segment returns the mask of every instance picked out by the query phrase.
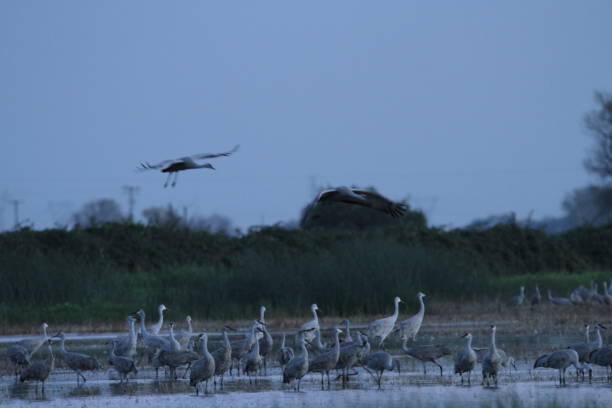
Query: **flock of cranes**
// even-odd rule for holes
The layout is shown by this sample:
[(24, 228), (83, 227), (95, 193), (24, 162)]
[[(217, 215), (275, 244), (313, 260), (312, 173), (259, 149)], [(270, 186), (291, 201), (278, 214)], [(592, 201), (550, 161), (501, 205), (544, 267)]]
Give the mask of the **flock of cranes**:
[[(600, 294), (597, 282), (590, 280), (590, 288), (581, 285), (570, 293), (569, 297), (553, 297), (551, 289), (547, 289), (548, 299), (551, 304), (559, 306), (569, 306), (573, 305), (578, 306), (582, 305), (603, 306), (612, 306), (612, 278), (610, 278), (610, 286), (606, 281), (602, 282), (603, 291)], [(521, 285), (519, 295), (510, 298), (506, 303), (507, 306), (519, 306), (525, 303), (525, 287)], [(535, 290), (530, 302), (532, 308), (542, 303), (542, 297), (538, 285), (535, 285)]]
[[(166, 307), (161, 304), (158, 309), (159, 319), (147, 327), (145, 311), (141, 310), (127, 317), (127, 334), (108, 340), (108, 365), (118, 373), (121, 382), (127, 382), (146, 362), (157, 371), (163, 367), (171, 381), (178, 380), (178, 368), (184, 368), (182, 379), (189, 373), (189, 382), (198, 395), (204, 382), (204, 393), (208, 393), (208, 382), (212, 380), (216, 389), (218, 379), (223, 389), (224, 376), (235, 370), (247, 376), (250, 384), (257, 383), (258, 375), (267, 371), (267, 362), (274, 359), (281, 368), (283, 384), (293, 384), (295, 390), (299, 392), (302, 379), (309, 373), (320, 374), (321, 389), (331, 388), (331, 373), (335, 370), (344, 387), (359, 366), (372, 376), (381, 389), (383, 372), (395, 369), (400, 372), (399, 360), (385, 350), (384, 341), (393, 333), (397, 333), (401, 341), (401, 349), (408, 356), (422, 363), (426, 375), (426, 362), (437, 365), (442, 376), (444, 367), (436, 360), (454, 354), (454, 373), (459, 374), (463, 385), (465, 373), (469, 385), (477, 364), (481, 364), (482, 384), (497, 386), (500, 372), (505, 367), (516, 367), (514, 359), (496, 345), (496, 326), (490, 326), (490, 343), (487, 348), (472, 347), (472, 334), (468, 332), (462, 336), (467, 343), (454, 353), (453, 346), (438, 344), (408, 346), (408, 340), (414, 341), (422, 323), (425, 311), (424, 292), (416, 295), (420, 305), (418, 314), (398, 323), (400, 297), (394, 297), (394, 312), (391, 316), (373, 321), (362, 331), (351, 331), (350, 322), (346, 319), (337, 326), (322, 330), (319, 324), (317, 304), (310, 306), (314, 318), (296, 329), (295, 350), (286, 343), (286, 332), (282, 334), (280, 347), (274, 351), (274, 340), (265, 321), (266, 307), (260, 307), (259, 318), (252, 321), (243, 339), (230, 341), (229, 333), (236, 330), (226, 325), (222, 332), (222, 343), (213, 351), (209, 352), (208, 333), (194, 333), (191, 316), (186, 317), (186, 329), (176, 333), (173, 322), (168, 323), (168, 335), (161, 335)], [(43, 392), (45, 382), (55, 368), (55, 357), (52, 346), (52, 341), (59, 340), (58, 355), (66, 367), (77, 375), (77, 386), (88, 381), (83, 373), (100, 369), (103, 365), (92, 356), (67, 350), (65, 336), (61, 331), (51, 337), (48, 333), (48, 324), (42, 323), (42, 335), (34, 340), (26, 340), (10, 345), (7, 349), (7, 356), (13, 365), (15, 377), (22, 381), (34, 381), (42, 383)], [(566, 384), (565, 371), (572, 365), (584, 379), (586, 369), (592, 375), (591, 364), (612, 368), (612, 346), (603, 344), (601, 331), (607, 328), (597, 323), (594, 327), (596, 335), (595, 342), (590, 339), (590, 325), (585, 325), (585, 341), (542, 355), (536, 359), (533, 368), (543, 367), (559, 370), (559, 384)], [(44, 344), (48, 350), (47, 360), (32, 362), (32, 357)], [(323, 343), (322, 332), (332, 339), (330, 346)], [(507, 303), (515, 305), (522, 304), (522, 299), (513, 298)], [(519, 296), (525, 298), (523, 287)], [(607, 379), (612, 380), (610, 372)]]

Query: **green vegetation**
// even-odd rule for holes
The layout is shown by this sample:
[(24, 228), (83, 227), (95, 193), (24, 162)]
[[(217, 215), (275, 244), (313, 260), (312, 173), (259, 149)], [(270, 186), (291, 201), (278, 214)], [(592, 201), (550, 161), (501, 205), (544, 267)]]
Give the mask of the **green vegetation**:
[(515, 294), (519, 285), (538, 283), (560, 295), (590, 279), (604, 280), (608, 274), (593, 271), (612, 271), (612, 225), (575, 229), (559, 235), (547, 235), (537, 230), (510, 224), (497, 226), (485, 231), (457, 230), (446, 231), (416, 223), (397, 223), (390, 226), (366, 229), (322, 229), (288, 230), (277, 228), (266, 228), (238, 237), (184, 229), (168, 229), (129, 224), (106, 224), (96, 228), (67, 230), (21, 231), (0, 234), (0, 324), (14, 324), (40, 321), (82, 323), (87, 321), (120, 320), (128, 312), (144, 307), (151, 311), (160, 302), (170, 305), (175, 313), (189, 313), (201, 318), (235, 318), (251, 315), (258, 304), (266, 304), (275, 310), (275, 315), (299, 315), (307, 313), (309, 304), (316, 301), (327, 315), (376, 314), (391, 309), (391, 299), (397, 294), (409, 300), (419, 289), (427, 293), (432, 300), (482, 299)]

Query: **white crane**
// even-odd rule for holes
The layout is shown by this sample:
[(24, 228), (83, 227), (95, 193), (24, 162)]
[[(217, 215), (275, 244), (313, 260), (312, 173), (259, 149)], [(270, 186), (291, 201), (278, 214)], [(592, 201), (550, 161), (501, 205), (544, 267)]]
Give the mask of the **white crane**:
[(163, 326), (163, 311), (168, 310), (164, 304), (159, 304), (158, 309), (159, 318), (157, 322), (153, 324), (149, 327), (149, 331), (151, 334), (158, 335), (160, 331)]
[(378, 346), (384, 349), (384, 341), (386, 337), (390, 334), (394, 327), (399, 313), (399, 303), (403, 301), (397, 296), (394, 299), (394, 312), (391, 316), (384, 318), (379, 319), (372, 322), (368, 325), (368, 336), (374, 338), (379, 338)]
[(174, 173), (174, 179), (171, 185), (173, 188), (176, 184), (178, 172), (188, 170), (204, 168), (215, 170), (212, 164), (208, 163), (199, 164), (195, 161), (229, 156), (237, 151), (239, 147), (237, 144), (232, 150), (220, 153), (209, 153), (187, 156), (176, 159), (165, 160), (159, 163), (153, 165), (147, 162), (142, 162), (139, 170), (157, 170), (161, 169), (161, 173), (169, 173), (164, 186), (167, 187)]
[(416, 314), (409, 318), (403, 321), (399, 325), (399, 334), (401, 339), (403, 340), (411, 338), (414, 342), (417, 334), (420, 329), (424, 317), (425, 311), (425, 307), (423, 299), (426, 295), (422, 292), (418, 292), (417, 296), (420, 306), (419, 310)]
[(301, 325), (297, 330), (304, 333), (304, 338), (305, 342), (310, 342), (314, 339), (315, 335), (315, 330), (320, 330), (319, 322), (317, 312), (319, 309), (317, 304), (311, 304), (311, 311), (313, 315), (313, 319)]

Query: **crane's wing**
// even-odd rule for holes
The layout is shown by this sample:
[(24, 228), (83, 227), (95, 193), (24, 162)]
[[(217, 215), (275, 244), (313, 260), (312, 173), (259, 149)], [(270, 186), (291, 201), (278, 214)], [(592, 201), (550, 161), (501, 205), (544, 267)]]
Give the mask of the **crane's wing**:
[(315, 200), (315, 203), (330, 201), (344, 202), (345, 203), (361, 205), (369, 207), (369, 203), (365, 199), (360, 196), (355, 194), (349, 189), (345, 187), (336, 188), (325, 190), (319, 193), (319, 194)]
[(239, 149), (239, 145), (236, 145), (234, 148), (229, 151), (220, 153), (209, 153), (199, 154), (191, 156), (193, 159), (198, 160), (214, 158), (221, 157), (225, 157), (229, 156), (234, 153)]
[(370, 191), (357, 189), (352, 189), (353, 193), (362, 197), (370, 204), (370, 207), (384, 212), (390, 215), (395, 218), (404, 215), (407, 209), (405, 204), (401, 203), (396, 203), (381, 195)]
[(141, 162), (139, 167), (136, 169), (140, 171), (149, 170), (155, 170), (163, 168), (168, 166), (176, 162), (179, 162), (184, 160), (186, 158), (180, 158), (182, 159), (177, 159), (165, 160), (156, 164), (152, 164), (148, 162)]

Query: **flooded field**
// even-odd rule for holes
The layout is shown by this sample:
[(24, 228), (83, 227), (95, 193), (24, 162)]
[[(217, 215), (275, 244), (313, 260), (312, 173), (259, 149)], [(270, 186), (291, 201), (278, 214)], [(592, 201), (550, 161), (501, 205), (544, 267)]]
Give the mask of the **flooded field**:
[[(458, 376), (452, 375), (453, 359), (451, 355), (440, 359), (445, 373), (440, 377), (438, 367), (428, 363), (426, 376), (422, 364), (405, 355), (394, 337), (390, 339), (388, 351), (400, 361), (401, 372), (386, 372), (383, 377), (383, 390), (378, 390), (375, 381), (363, 368), (357, 367), (347, 389), (343, 389), (340, 381), (332, 381), (331, 390), (321, 391), (320, 374), (308, 374), (302, 383), (302, 392), (294, 392), (292, 388), (282, 384), (280, 366), (273, 360), (268, 366), (268, 373), (257, 378), (257, 384), (250, 384), (245, 376), (226, 376), (224, 390), (218, 388), (207, 395), (196, 397), (186, 378), (173, 381), (166, 379), (161, 369), (159, 379), (155, 379), (155, 371), (142, 361), (138, 367), (140, 372), (126, 384), (120, 384), (116, 373), (108, 367), (105, 343), (117, 333), (99, 333), (88, 335), (67, 335), (67, 348), (72, 351), (83, 352), (96, 356), (104, 368), (92, 373), (84, 373), (88, 380), (85, 385), (76, 386), (76, 374), (63, 367), (58, 359), (56, 368), (47, 381), (44, 395), (33, 383), (16, 382), (5, 355), (5, 346), (24, 336), (0, 337), (0, 405), (11, 407), (33, 403), (41, 407), (95, 407), (99, 406), (194, 407), (198, 406), (225, 407), (294, 407), (404, 407), (408, 406), (431, 407), (497, 406), (502, 407), (612, 407), (612, 384), (606, 381), (606, 368), (594, 366), (593, 381), (578, 381), (573, 368), (568, 368), (568, 386), (559, 388), (556, 369), (532, 369), (534, 360), (538, 355), (565, 345), (582, 342), (584, 338), (578, 328), (559, 328), (546, 333), (504, 334), (504, 326), (511, 332), (512, 323), (498, 323), (498, 346), (516, 359), (516, 368), (504, 368), (498, 388), (486, 388), (481, 385), (480, 363), (473, 374), (471, 386), (461, 386)], [(415, 344), (446, 344), (455, 350), (464, 345), (459, 328), (453, 330), (435, 325), (425, 325)], [(489, 337), (483, 327), (474, 331), (474, 347), (487, 347)], [(210, 333), (209, 350), (214, 350), (220, 343), (219, 333)], [(46, 352), (42, 349), (35, 355), (34, 360), (46, 358)], [(278, 333), (274, 333), (274, 341), (278, 344)], [(178, 371), (180, 377), (184, 371), (181, 367)]]

